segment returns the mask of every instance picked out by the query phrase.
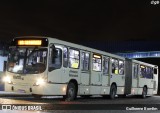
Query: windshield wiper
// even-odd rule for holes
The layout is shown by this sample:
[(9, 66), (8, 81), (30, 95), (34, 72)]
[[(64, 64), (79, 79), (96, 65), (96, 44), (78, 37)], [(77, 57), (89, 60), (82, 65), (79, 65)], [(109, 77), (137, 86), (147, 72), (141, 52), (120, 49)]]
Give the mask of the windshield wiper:
[(38, 47), (34, 47), (34, 49), (32, 51), (27, 57), (28, 58), (33, 54)]

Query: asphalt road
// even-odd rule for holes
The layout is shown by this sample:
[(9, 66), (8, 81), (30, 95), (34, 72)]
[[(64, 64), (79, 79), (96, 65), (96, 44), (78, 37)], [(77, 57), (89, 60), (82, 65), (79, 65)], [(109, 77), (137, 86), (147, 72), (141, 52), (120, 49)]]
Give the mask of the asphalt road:
[[(139, 97), (134, 96), (124, 97), (126, 98), (119, 97), (114, 100), (107, 99), (101, 98), (103, 97), (98, 96), (87, 98), (78, 98), (74, 101), (65, 101), (61, 98), (63, 97), (44, 97), (41, 99), (36, 99), (31, 96), (28, 96), (24, 97), (0, 97), (0, 101), (1, 107), (2, 110), (2, 105), (6, 105), (4, 104), (15, 106), (17, 106), (11, 109), (15, 109), (9, 112), (11, 113), (15, 113), (19, 112), (23, 113), (30, 112), (28, 113), (37, 112), (39, 113), (44, 112), (49, 112), (60, 113), (58, 112), (69, 113), (67, 112), (74, 113), (74, 112), (79, 113), (83, 112), (86, 113), (90, 112), (93, 113), (98, 112), (104, 113), (108, 112), (113, 113), (126, 113), (130, 112), (135, 113), (135, 112), (142, 113), (151, 113), (151, 112), (155, 113), (159, 113), (160, 107), (160, 96), (147, 97), (146, 99), (143, 99)], [(30, 111), (26, 111), (28, 110), (28, 106), (36, 106), (38, 110), (40, 111), (32, 111), (30, 108)], [(22, 107), (26, 107), (27, 105), (27, 110), (26, 110)], [(8, 112), (3, 110), (3, 112)], [(20, 107), (22, 108), (17, 108)], [(40, 108), (37, 107), (42, 107)]]

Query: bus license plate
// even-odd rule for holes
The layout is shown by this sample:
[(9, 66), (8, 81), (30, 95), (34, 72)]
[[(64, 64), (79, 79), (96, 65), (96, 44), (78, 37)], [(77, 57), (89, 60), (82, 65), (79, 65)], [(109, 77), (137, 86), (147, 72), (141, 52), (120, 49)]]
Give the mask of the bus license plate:
[(18, 89), (18, 92), (21, 93), (26, 93), (26, 91), (21, 89)]

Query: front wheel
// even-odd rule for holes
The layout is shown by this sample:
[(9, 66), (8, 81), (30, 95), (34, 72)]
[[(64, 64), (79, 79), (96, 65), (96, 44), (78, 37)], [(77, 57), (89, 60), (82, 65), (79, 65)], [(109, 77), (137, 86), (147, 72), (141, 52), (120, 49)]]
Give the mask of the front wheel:
[(110, 98), (110, 99), (114, 99), (116, 95), (117, 89), (115, 85), (113, 84), (110, 89), (110, 96), (109, 94)]
[(71, 101), (75, 99), (76, 97), (76, 88), (74, 83), (69, 83), (68, 85), (66, 94), (65, 99), (67, 101)]

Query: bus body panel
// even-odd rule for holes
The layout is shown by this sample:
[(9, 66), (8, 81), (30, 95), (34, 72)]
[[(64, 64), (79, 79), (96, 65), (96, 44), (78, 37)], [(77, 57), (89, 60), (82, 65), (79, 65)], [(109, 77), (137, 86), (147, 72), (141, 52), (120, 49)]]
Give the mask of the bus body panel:
[(16, 74), (8, 72), (6, 72), (6, 75), (11, 78), (12, 83), (6, 83), (5, 81), (5, 91), (10, 92), (25, 93), (31, 94), (32, 92), (32, 88), (35, 83), (36, 80), (40, 78), (44, 78), (47, 79), (46, 72), (39, 74), (34, 74), (32, 75), (28, 74), (22, 75), (24, 74)]
[(43, 86), (34, 86), (32, 87), (33, 93), (31, 94), (44, 95), (44, 96), (47, 95), (45, 96), (50, 95), (66, 95), (67, 84), (58, 84), (46, 83), (48, 84), (44, 84)]

